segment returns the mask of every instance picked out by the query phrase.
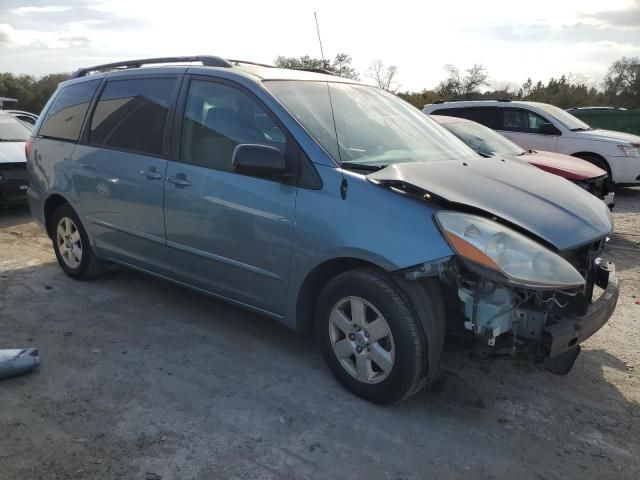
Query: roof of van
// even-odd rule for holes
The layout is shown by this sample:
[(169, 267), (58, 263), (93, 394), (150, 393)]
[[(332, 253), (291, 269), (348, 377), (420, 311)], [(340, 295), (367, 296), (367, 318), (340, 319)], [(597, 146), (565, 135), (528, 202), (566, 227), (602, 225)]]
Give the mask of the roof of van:
[[(71, 80), (82, 78), (99, 78), (111, 74), (155, 71), (183, 73), (187, 71), (204, 74), (217, 71), (231, 73), (262, 80), (291, 80), (324, 81), (347, 83), (360, 83), (356, 81), (335, 76), (330, 73), (318, 70), (286, 69), (264, 64), (240, 60), (227, 60), (219, 57), (209, 56), (195, 56), (191, 57), (169, 57), (126, 61), (82, 68), (71, 74)], [(194, 61), (202, 64), (194, 65)]]

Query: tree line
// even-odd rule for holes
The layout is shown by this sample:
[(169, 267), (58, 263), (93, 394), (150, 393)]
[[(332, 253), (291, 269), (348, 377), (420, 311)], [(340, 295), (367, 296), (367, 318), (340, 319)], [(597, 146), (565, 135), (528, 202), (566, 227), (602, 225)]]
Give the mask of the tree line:
[[(379, 60), (374, 60), (364, 74), (365, 80), (369, 80), (379, 87), (396, 94), (416, 107), (421, 108), (426, 104), (440, 100), (473, 99), (504, 99), (536, 101), (553, 104), (563, 108), (587, 106), (607, 106), (640, 109), (640, 57), (624, 57), (612, 63), (601, 84), (596, 86), (577, 75), (563, 75), (545, 82), (528, 80), (519, 88), (489, 89), (489, 74), (483, 65), (475, 64), (464, 70), (452, 65), (444, 65), (446, 76), (435, 88), (418, 91), (401, 91), (398, 66), (385, 64)], [(6, 104), (5, 108), (24, 110), (39, 113), (59, 83), (68, 78), (69, 74), (65, 73), (52, 74), (39, 78), (29, 75), (16, 75), (9, 73), (0, 73), (0, 96), (19, 99), (17, 103)], [(332, 59), (319, 59), (308, 56), (294, 57), (278, 56), (273, 62), (278, 67), (316, 70), (351, 79), (360, 80), (360, 75), (352, 65), (352, 57), (345, 53), (339, 53)]]

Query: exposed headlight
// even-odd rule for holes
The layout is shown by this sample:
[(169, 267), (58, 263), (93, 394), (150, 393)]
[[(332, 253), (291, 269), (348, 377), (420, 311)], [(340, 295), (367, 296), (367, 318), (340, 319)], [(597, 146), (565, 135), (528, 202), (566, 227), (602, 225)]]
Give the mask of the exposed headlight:
[(617, 146), (620, 151), (626, 156), (633, 157), (640, 157), (640, 144), (631, 144), (627, 145), (619, 145)]
[(455, 252), (465, 260), (497, 272), (503, 275), (512, 283), (529, 287), (552, 288), (570, 288), (583, 286), (585, 282), (580, 273), (568, 262), (558, 255), (520, 233), (491, 220), (475, 215), (450, 211), (442, 211), (435, 214), (436, 220)]

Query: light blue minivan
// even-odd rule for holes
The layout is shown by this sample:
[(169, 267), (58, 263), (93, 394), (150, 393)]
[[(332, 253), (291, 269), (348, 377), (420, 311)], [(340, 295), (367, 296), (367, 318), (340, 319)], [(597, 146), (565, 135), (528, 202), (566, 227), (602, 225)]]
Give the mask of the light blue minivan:
[(33, 216), (46, 228), (63, 272), (76, 279), (92, 279), (113, 262), (160, 277), (275, 318), (291, 328), (315, 335), (330, 369), (341, 384), (360, 397), (381, 404), (399, 401), (440, 379), (440, 360), (447, 332), (461, 332), (482, 352), (525, 352), (553, 373), (568, 373), (580, 350), (579, 343), (594, 333), (609, 319), (617, 302), (618, 284), (611, 265), (600, 258), (612, 228), (609, 210), (599, 199), (561, 178), (520, 163), (499, 158), (483, 159), (458, 139), (416, 109), (386, 91), (323, 73), (282, 69), (247, 62), (206, 56), (137, 60), (82, 69), (60, 85), (47, 104), (26, 146), (30, 185), (27, 193)]

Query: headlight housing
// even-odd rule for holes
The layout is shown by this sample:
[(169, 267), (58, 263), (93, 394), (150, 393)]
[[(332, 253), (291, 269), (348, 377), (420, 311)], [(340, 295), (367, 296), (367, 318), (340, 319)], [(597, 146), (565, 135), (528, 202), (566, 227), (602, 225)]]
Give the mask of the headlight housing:
[(617, 147), (625, 156), (634, 157), (640, 157), (640, 144), (629, 144), (627, 145), (618, 145)]
[(464, 260), (502, 274), (510, 283), (526, 287), (564, 289), (584, 287), (585, 281), (581, 274), (567, 261), (553, 252), (527, 237), (501, 224), (480, 216), (454, 211), (440, 211), (435, 214), (436, 221), (455, 252)]

